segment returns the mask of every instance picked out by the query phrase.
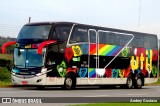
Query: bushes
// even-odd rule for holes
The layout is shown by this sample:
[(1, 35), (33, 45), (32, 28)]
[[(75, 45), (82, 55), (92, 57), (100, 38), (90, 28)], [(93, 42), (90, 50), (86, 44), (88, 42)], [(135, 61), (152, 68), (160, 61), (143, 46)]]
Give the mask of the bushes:
[(5, 67), (1, 68), (3, 67), (0, 67), (0, 81), (5, 82), (11, 82), (11, 76), (10, 71), (7, 71), (9, 70)]
[(10, 60), (4, 59), (0, 59), (0, 67), (6, 67), (10, 72), (12, 68), (12, 61)]

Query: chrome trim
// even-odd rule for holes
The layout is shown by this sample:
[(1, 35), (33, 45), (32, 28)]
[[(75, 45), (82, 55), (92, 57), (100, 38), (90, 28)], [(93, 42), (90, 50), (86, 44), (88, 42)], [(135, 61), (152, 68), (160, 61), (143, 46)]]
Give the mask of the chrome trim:
[(70, 38), (71, 36), (75, 25), (76, 25), (78, 24), (73, 24), (73, 25), (70, 32), (67, 43), (66, 47), (72, 46), (71, 45), (70, 43), (69, 45)]
[(108, 67), (114, 60), (123, 50), (125, 48), (129, 45), (132, 40), (133, 40), (134, 36), (133, 34), (122, 33), (109, 31), (99, 30), (98, 31), (98, 35), (100, 31), (101, 32), (108, 32), (109, 34), (109, 32), (118, 34), (122, 34), (128, 36), (132, 36), (132, 37), (128, 43), (121, 49), (119, 53), (117, 53), (117, 54), (104, 68), (104, 69)]

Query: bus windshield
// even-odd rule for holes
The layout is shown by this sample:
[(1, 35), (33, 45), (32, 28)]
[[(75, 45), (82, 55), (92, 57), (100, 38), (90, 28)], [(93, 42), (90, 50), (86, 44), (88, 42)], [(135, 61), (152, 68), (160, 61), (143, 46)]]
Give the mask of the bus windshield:
[(44, 66), (44, 54), (46, 50), (44, 47), (42, 55), (37, 54), (37, 49), (21, 49), (15, 48), (14, 53), (14, 63), (16, 67), (21, 68), (29, 68), (40, 67)]
[(51, 25), (27, 25), (23, 26), (19, 34), (17, 39), (48, 39), (48, 37), (51, 27)]

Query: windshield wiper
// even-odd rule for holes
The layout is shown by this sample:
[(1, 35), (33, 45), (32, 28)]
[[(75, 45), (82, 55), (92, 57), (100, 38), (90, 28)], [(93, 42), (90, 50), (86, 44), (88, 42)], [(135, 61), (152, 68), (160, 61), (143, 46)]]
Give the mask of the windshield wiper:
[(44, 67), (42, 66), (25, 66), (28, 67), (35, 67), (33, 68)]

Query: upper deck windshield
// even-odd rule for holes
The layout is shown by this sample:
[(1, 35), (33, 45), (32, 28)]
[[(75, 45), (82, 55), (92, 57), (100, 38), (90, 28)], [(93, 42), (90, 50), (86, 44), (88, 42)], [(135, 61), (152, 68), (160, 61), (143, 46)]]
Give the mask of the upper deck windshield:
[(52, 25), (26, 25), (24, 26), (23, 26), (18, 36), (18, 39), (48, 39), (48, 36), (50, 32), (51, 28)]

